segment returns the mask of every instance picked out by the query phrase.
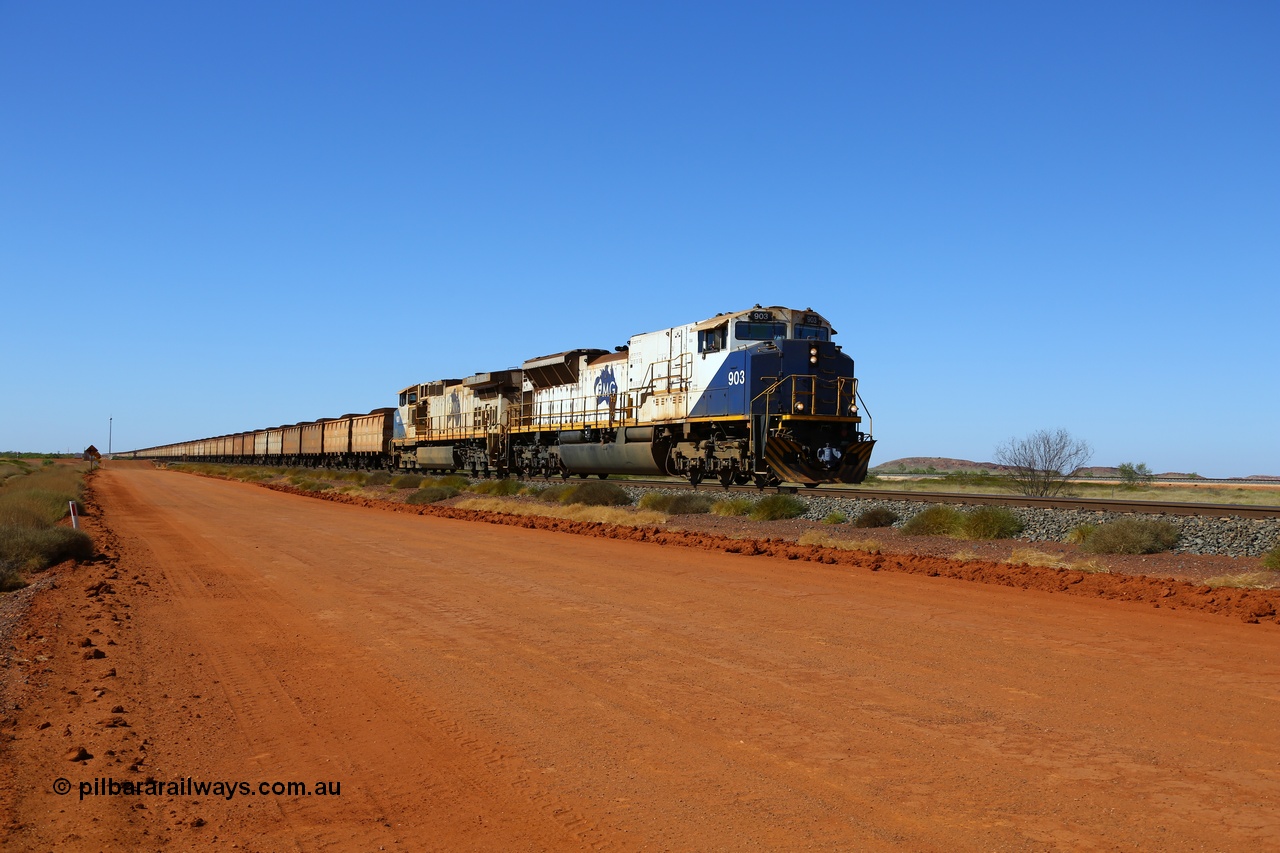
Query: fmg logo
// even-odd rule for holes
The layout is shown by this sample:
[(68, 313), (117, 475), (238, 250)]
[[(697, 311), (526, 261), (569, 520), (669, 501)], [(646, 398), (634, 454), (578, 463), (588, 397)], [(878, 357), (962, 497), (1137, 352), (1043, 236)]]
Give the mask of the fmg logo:
[(606, 404), (617, 395), (618, 389), (616, 378), (612, 367), (610, 366), (601, 371), (594, 383), (594, 392), (597, 397), (597, 404)]

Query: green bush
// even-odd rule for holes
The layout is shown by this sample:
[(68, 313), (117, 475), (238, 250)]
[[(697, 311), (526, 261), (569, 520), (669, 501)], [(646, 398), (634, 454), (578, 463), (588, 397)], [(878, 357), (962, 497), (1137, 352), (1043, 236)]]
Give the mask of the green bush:
[(960, 532), (964, 519), (962, 514), (953, 507), (945, 505), (935, 505), (929, 507), (907, 520), (900, 530), (905, 534), (912, 535), (937, 535), (948, 536), (955, 535)]
[(519, 481), (512, 479), (499, 479), (497, 480), (486, 480), (470, 486), (470, 490), (478, 494), (497, 496), (512, 496), (520, 493), (523, 487)]
[(1070, 544), (1083, 545), (1094, 533), (1097, 529), (1098, 525), (1091, 523), (1083, 523), (1073, 528), (1066, 536), (1066, 542)]
[(392, 479), (391, 475), (385, 471), (376, 471), (366, 475), (363, 485), (370, 486), (374, 486), (387, 485), (391, 483)]
[(981, 506), (965, 512), (960, 531), (965, 538), (986, 540), (997, 539), (1011, 539), (1023, 530), (1025, 525), (1014, 513), (1003, 507)]
[(673, 515), (705, 514), (710, 512), (715, 500), (708, 495), (689, 492), (673, 496), (667, 507), (666, 512)]
[(654, 491), (647, 491), (641, 498), (639, 502), (639, 508), (661, 512), (667, 512), (676, 495)]
[(845, 524), (849, 521), (848, 517), (843, 512), (834, 511), (825, 516), (821, 523), (831, 525)]
[(313, 480), (303, 480), (298, 484), (298, 488), (304, 491), (316, 492), (321, 491), (328, 490), (333, 488), (332, 484)]
[(1169, 550), (1176, 545), (1180, 535), (1177, 527), (1168, 522), (1152, 520), (1126, 518), (1099, 525), (1083, 543), (1083, 550), (1093, 553), (1116, 554), (1143, 554), (1156, 553)]
[(600, 480), (583, 482), (570, 488), (568, 492), (560, 498), (563, 504), (578, 504), (590, 506), (624, 506), (632, 504), (632, 498), (622, 487), (614, 483)]
[(461, 491), (469, 487), (469, 479), (463, 475), (457, 474), (450, 474), (448, 475), (431, 477), (422, 484), (424, 486), (440, 486), (455, 489)]
[(16, 566), (0, 560), (0, 593), (13, 591), (23, 588), (26, 584)]
[(854, 520), (853, 526), (857, 528), (881, 528), (890, 527), (899, 520), (899, 515), (890, 509), (883, 507), (875, 507), (864, 511)]
[(575, 487), (567, 483), (557, 483), (545, 487), (538, 491), (536, 496), (539, 500), (550, 503), (563, 503), (565, 497), (570, 494)]
[(1266, 553), (1263, 557), (1262, 564), (1265, 569), (1271, 570), (1280, 571), (1280, 546), (1277, 546)]
[(83, 561), (93, 557), (94, 550), (91, 538), (82, 531), (64, 527), (51, 527), (40, 529), (12, 527), (2, 527), (0, 531), (0, 562), (15, 568), (30, 571), (40, 570), (68, 559)]
[(420, 488), (407, 498), (405, 502), (409, 504), (429, 504), (455, 497), (460, 491), (449, 486), (433, 485), (428, 485)]
[(727, 517), (744, 516), (750, 513), (755, 504), (753, 499), (741, 497), (734, 497), (716, 501), (711, 508), (711, 512), (716, 515)]
[(415, 474), (400, 474), (390, 480), (391, 487), (399, 489), (419, 488), (422, 485), (425, 478), (421, 475)]
[(761, 521), (779, 520), (793, 518), (803, 515), (807, 508), (806, 502), (795, 496), (787, 494), (773, 494), (760, 499), (751, 509), (749, 516), (752, 520)]

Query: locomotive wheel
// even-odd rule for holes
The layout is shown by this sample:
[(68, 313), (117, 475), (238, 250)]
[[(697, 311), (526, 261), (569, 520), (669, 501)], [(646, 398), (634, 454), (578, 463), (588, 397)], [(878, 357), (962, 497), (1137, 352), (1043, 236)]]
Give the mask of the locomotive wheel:
[(804, 483), (803, 485), (807, 488), (816, 488), (819, 484), (815, 482), (816, 483)]
[(576, 475), (578, 478), (583, 479), (587, 479), (588, 475), (589, 474), (581, 473)]
[(608, 478), (609, 477), (609, 473), (599, 473), (601, 474), (597, 474), (598, 479), (604, 480)]
[(746, 485), (751, 482), (752, 478), (751, 473), (744, 471), (737, 471), (734, 475), (733, 481), (737, 485)]
[(699, 468), (691, 468), (689, 472), (689, 481), (695, 489), (703, 479), (703, 471)]
[(727, 490), (735, 478), (735, 473), (733, 468), (727, 466), (720, 469), (719, 478), (721, 485)]

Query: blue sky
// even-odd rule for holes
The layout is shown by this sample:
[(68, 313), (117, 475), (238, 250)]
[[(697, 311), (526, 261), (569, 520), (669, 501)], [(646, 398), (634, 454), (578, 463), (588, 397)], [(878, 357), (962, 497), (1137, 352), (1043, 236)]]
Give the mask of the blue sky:
[(613, 347), (633, 335), (760, 303), (813, 307), (832, 319), (857, 367), (878, 440), (875, 462), (916, 454), (986, 460), (1005, 438), (1060, 426), (1093, 443), (1095, 465), (1131, 461), (1213, 477), (1280, 472), (1280, 397), (1274, 344), (1280, 298), (1280, 12), (1276, 3), (730, 3), (0, 3), (0, 449), (56, 450), (106, 444), (109, 417), (116, 450), (374, 409), (408, 383), (495, 369), (575, 346)]

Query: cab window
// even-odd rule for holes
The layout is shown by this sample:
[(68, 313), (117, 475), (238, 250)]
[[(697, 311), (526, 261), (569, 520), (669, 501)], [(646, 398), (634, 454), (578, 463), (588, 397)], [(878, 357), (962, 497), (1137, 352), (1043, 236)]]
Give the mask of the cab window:
[(829, 341), (829, 329), (824, 326), (801, 324), (797, 324), (795, 328), (795, 339)]
[(698, 332), (698, 351), (702, 353), (717, 352), (724, 348), (727, 326), (721, 326), (714, 329), (702, 330)]
[(787, 324), (783, 322), (760, 322), (738, 321), (735, 326), (735, 336), (739, 341), (752, 340), (762, 341), (773, 340), (784, 340), (787, 336)]
[(407, 404), (407, 395), (404, 391), (399, 396), (399, 405), (403, 406)]

